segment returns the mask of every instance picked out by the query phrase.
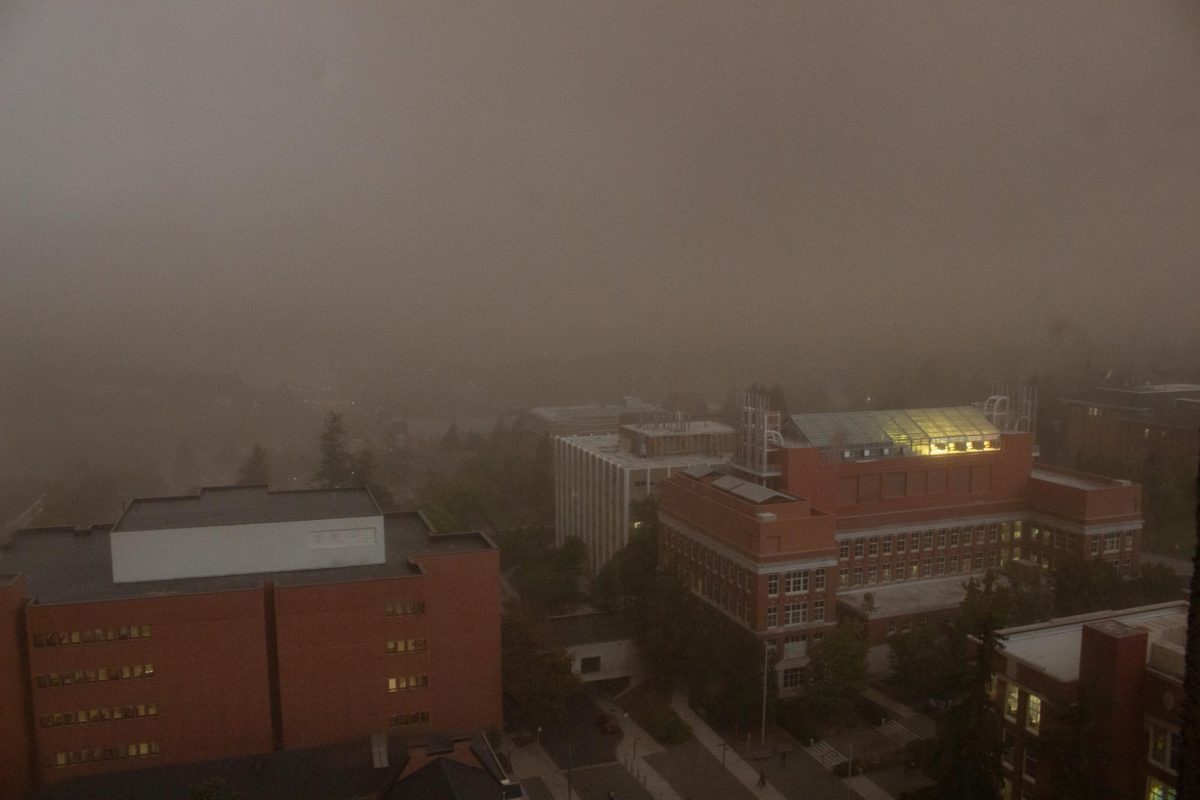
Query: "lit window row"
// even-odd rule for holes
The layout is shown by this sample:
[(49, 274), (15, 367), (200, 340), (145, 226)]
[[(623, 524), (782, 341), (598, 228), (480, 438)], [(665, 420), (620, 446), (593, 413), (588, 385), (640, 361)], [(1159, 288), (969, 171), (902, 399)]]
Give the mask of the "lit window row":
[(402, 616), (422, 614), (425, 613), (425, 601), (405, 601), (403, 602), (390, 602), (385, 605), (385, 616)]
[(55, 766), (62, 767), (83, 763), (153, 756), (159, 754), (159, 745), (155, 742), (139, 742), (126, 745), (120, 745), (109, 747), (87, 749), (56, 753)]
[(428, 675), (415, 675), (413, 676), (407, 676), (393, 677), (388, 679), (388, 692), (394, 692), (406, 689), (411, 689), (423, 687), (428, 685)]
[(149, 625), (135, 625), (109, 628), (98, 628), (79, 631), (57, 632), (42, 634), (34, 634), (32, 639), (34, 647), (45, 647), (62, 645), (149, 638), (151, 634), (151, 629)]
[(39, 718), (42, 727), (72, 725), (129, 719), (158, 715), (158, 709), (156, 703), (105, 707), (43, 715)]
[(885, 555), (910, 551), (949, 547), (968, 547), (975, 543), (980, 544), (1021, 540), (1024, 526), (1021, 520), (1009, 522), (934, 530), (919, 531), (840, 541), (839, 546), (839, 560), (849, 560), (852, 550), (854, 557)]
[(409, 712), (391, 716), (389, 721), (390, 727), (400, 727), (425, 723), (429, 722), (429, 716), (428, 712), (423, 711), (419, 712)]
[(125, 665), (118, 667), (110, 667), (93, 670), (76, 670), (72, 672), (53, 673), (37, 675), (35, 679), (36, 685), (40, 688), (63, 686), (114, 680), (150, 677), (154, 675), (154, 665), (148, 664)]
[(427, 642), (426, 638), (415, 638), (417, 639), (397, 640), (389, 640), (387, 643), (387, 652), (390, 654), (399, 654), (425, 651), (427, 648)]

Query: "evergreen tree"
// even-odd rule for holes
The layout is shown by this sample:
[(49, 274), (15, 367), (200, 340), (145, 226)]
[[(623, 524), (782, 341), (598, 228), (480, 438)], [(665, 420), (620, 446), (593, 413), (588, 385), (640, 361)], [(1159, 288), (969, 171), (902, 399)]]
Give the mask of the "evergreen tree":
[(460, 448), (460, 437), (456, 421), (452, 421), (441, 441), (441, 449), (447, 451), (454, 451)]
[(944, 800), (998, 800), (1001, 786), (1001, 726), (989, 694), (992, 678), (992, 665), (1001, 644), (996, 632), (994, 615), (986, 614), (981, 617), (981, 626), (976, 633), (978, 638), (974, 653), (956, 682), (959, 701), (938, 720), (937, 744), (929, 771), (936, 781), (935, 796)]
[(518, 706), (518, 713), (524, 722), (531, 727), (555, 725), (565, 720), (567, 700), (579, 689), (579, 681), (572, 671), (572, 659), (564, 647), (554, 639), (553, 633), (538, 610), (526, 604), (510, 606), (502, 625), (502, 679), (504, 691)]
[(352, 482), (352, 472), (351, 457), (346, 444), (346, 435), (341, 415), (329, 411), (325, 421), (325, 426), (320, 437), (320, 465), (315, 477), (319, 487), (328, 489), (345, 487)]
[(260, 444), (256, 443), (250, 454), (240, 465), (237, 478), (236, 485), (267, 485), (269, 481), (269, 467), (267, 450)]

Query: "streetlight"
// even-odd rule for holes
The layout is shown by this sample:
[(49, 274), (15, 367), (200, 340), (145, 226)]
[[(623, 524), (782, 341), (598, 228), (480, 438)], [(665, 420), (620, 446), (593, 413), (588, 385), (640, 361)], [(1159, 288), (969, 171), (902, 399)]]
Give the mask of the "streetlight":
[(767, 702), (767, 688), (769, 657), (769, 649), (768, 642), (764, 639), (764, 656), (763, 679), (762, 711), (761, 722), (760, 746), (765, 746), (765, 733)]

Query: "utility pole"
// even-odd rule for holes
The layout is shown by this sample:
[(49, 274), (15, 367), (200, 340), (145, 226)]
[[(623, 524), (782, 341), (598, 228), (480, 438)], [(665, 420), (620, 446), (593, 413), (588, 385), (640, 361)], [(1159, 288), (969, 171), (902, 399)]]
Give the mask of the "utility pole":
[(768, 643), (764, 640), (764, 657), (763, 680), (762, 710), (761, 723), (760, 746), (765, 746), (765, 733), (767, 702), (767, 689), (769, 658), (769, 650)]
[(568, 742), (567, 747), (568, 762), (567, 771), (567, 800), (573, 800), (572, 791), (572, 745)]

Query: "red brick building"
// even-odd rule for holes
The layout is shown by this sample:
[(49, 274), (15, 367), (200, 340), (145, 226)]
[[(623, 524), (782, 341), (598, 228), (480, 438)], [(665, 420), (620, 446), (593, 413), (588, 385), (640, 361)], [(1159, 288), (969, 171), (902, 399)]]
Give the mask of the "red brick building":
[(1167, 465), (1193, 464), (1200, 438), (1200, 384), (1148, 384), (1137, 387), (1097, 387), (1082, 397), (1062, 400), (1064, 406), (1059, 456), (1064, 462), (1075, 464), (1098, 463), (1113, 469), (1131, 470), (1152, 456)]
[(19, 575), (0, 586), (0, 697), (6, 712), (0, 724), (0, 798), (15, 798), (28, 786), (113, 770), (236, 757), (279, 749), (331, 745), (384, 733), (407, 737), (431, 730), (467, 733), (501, 723), (498, 552), (481, 534), (436, 534), (418, 513), (382, 514), (366, 490), (268, 492), (263, 486), (203, 490), (199, 496), (134, 501), (115, 526), (22, 530), (0, 554), (0, 573)]
[(872, 644), (911, 627), (914, 620), (953, 613), (961, 601), (965, 579), (1016, 560), (1050, 569), (1065, 555), (1109, 560), (1126, 576), (1138, 570), (1142, 521), (1138, 485), (1035, 464), (1031, 434), (999, 432), (979, 411), (961, 408), (795, 415), (785, 420), (781, 433), (769, 437), (764, 462), (739, 474), (756, 482), (705, 470), (684, 471), (662, 485), (663, 560), (687, 576), (694, 592), (781, 651), (780, 681), (784, 689), (798, 679), (808, 644), (839, 618), (862, 619)]
[[(995, 670), (993, 692), (1002, 726), (1003, 799), (1024, 800), (1058, 797), (1055, 784), (1062, 776), (1054, 775), (1064, 744), (1083, 740), (1096, 765), (1089, 775), (1113, 797), (1165, 800), (1173, 799), (1178, 757), (1187, 603), (1177, 602), (1117, 612), (1104, 612), (999, 631), (1005, 637)], [(1064, 732), (1071, 720), (1085, 719), (1086, 731)], [(1086, 712), (1072, 711), (1083, 705)]]

